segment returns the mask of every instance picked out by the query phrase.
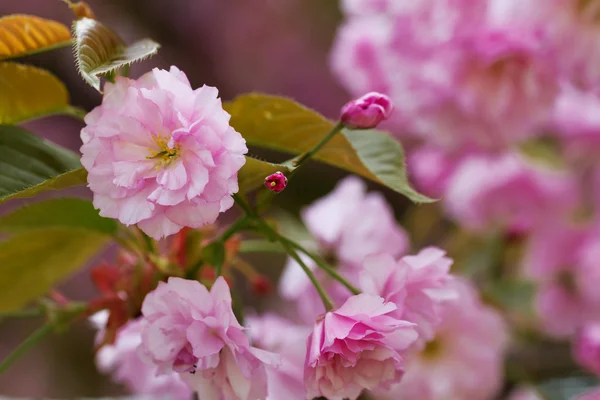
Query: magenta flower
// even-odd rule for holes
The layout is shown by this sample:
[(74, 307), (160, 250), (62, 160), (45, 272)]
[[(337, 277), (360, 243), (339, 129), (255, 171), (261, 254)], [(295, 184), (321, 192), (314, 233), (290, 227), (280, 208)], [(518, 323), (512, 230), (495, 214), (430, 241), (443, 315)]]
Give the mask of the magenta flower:
[(433, 339), (427, 343), (422, 351), (410, 354), (406, 360), (406, 373), (400, 383), (387, 392), (377, 391), (378, 399), (392, 400), (493, 399), (503, 382), (504, 352), (506, 348), (508, 336), (507, 327), (497, 311), (481, 303), (474, 288), (466, 281), (455, 279), (452, 284), (458, 295), (455, 299), (443, 303), (441, 309), (441, 322), (437, 328)]
[[(156, 376), (157, 368), (144, 362), (136, 351), (142, 340), (141, 334), (146, 322), (142, 319), (131, 321), (126, 325), (119, 329), (115, 343), (111, 345), (104, 345), (96, 354), (96, 363), (100, 371), (104, 373), (111, 373), (114, 380), (125, 385), (131, 394), (165, 396), (178, 400), (189, 400), (192, 395), (192, 391), (183, 381), (178, 374), (174, 372)], [(93, 318), (101, 330), (106, 323), (107, 315), (102, 315), (98, 313)], [(103, 334), (99, 331), (98, 338), (102, 338)]]
[(265, 399), (267, 395), (267, 379), (265, 365), (275, 365), (278, 359), (272, 354), (250, 346), (248, 337), (232, 312), (229, 287), (223, 278), (219, 276), (209, 292), (200, 282), (171, 277), (167, 283), (161, 282), (157, 288), (146, 296), (141, 310), (148, 323), (142, 333), (142, 342), (139, 348), (140, 354), (151, 363), (157, 366), (159, 374), (179, 372), (186, 383), (194, 390), (202, 394), (204, 400), (248, 400)]
[(451, 278), (449, 273), (452, 260), (446, 257), (444, 250), (432, 247), (421, 250), (417, 255), (402, 257), (398, 262), (391, 255), (375, 255), (366, 257), (364, 269), (361, 275), (361, 287), (364, 293), (382, 296), (385, 301), (394, 303), (397, 307), (397, 317), (401, 319), (415, 323), (421, 339), (425, 341), (433, 339), (435, 331), (441, 320), (440, 309), (442, 302), (455, 298), (458, 294), (450, 285)]
[(237, 173), (244, 164), (247, 150), (244, 139), (229, 124), (229, 114), (223, 110), (217, 89), (206, 86), (193, 90), (184, 73), (172, 66), (170, 71), (155, 69), (135, 81), (117, 76), (115, 84), (107, 84), (102, 104), (85, 117), (87, 126), (82, 130), (82, 164), (87, 169), (89, 186), (94, 193), (94, 204), (102, 216), (115, 218), (127, 225), (135, 224), (155, 240), (175, 233), (185, 226), (196, 228), (215, 221), (219, 214), (233, 206), (232, 194), (238, 191)]
[(355, 129), (368, 129), (376, 127), (382, 122), (389, 119), (394, 108), (392, 103), (389, 97), (380, 93), (375, 92), (371, 92), (355, 100), (350, 101), (342, 107), (340, 119), (342, 123), (348, 127)]
[[(408, 238), (406, 232), (399, 226), (389, 205), (381, 194), (373, 192), (367, 193), (365, 184), (358, 178), (350, 176), (341, 181), (331, 193), (315, 202), (301, 212), (302, 220), (316, 241), (311, 243), (306, 243), (307, 247), (315, 250), (351, 282), (357, 285), (364, 258), (371, 254), (390, 254), (396, 257), (405, 253), (408, 248)], [(284, 298), (296, 301), (303, 319), (311, 322), (325, 310), (320, 300), (306, 275), (295, 261), (289, 259), (280, 282), (280, 292)], [(326, 286), (336, 303), (341, 304), (348, 298), (349, 292), (339, 284), (328, 281)], [(310, 259), (305, 257), (304, 260), (309, 268), (315, 269), (317, 265)]]
[(306, 342), (311, 331), (310, 326), (306, 325), (298, 325), (271, 313), (260, 316), (250, 316), (245, 319), (250, 329), (252, 343), (262, 349), (276, 353), (281, 356), (281, 364), (278, 368), (267, 367), (268, 385), (269, 393), (268, 400), (306, 400), (306, 392), (303, 379), (303, 366), (306, 355)]
[(270, 190), (276, 193), (279, 193), (284, 190), (287, 185), (288, 179), (283, 173), (279, 171), (266, 177), (264, 182), (266, 187)]
[(364, 389), (388, 388), (391, 384), (399, 382), (404, 372), (403, 353), (418, 337), (412, 323), (398, 319), (393, 316), (396, 306), (392, 303), (386, 303), (382, 297), (365, 294), (359, 294), (348, 299), (339, 309), (325, 314), (316, 324), (308, 340), (304, 377), (308, 398), (323, 396), (330, 400), (356, 399)]
[(574, 358), (583, 367), (597, 375), (600, 376), (600, 322), (599, 322), (585, 324), (579, 331), (576, 336), (573, 348)]

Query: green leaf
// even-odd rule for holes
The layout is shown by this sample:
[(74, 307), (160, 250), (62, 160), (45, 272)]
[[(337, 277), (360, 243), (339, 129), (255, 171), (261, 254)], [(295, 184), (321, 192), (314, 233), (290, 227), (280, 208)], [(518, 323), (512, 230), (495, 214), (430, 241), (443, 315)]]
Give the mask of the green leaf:
[(41, 192), (52, 189), (60, 189), (85, 183), (85, 170), (78, 170), (81, 166), (78, 155), (68, 150), (40, 138), (26, 130), (16, 126), (0, 125), (0, 204), (10, 199), (16, 198), (29, 197)]
[(544, 399), (553, 400), (569, 400), (590, 391), (599, 385), (600, 381), (598, 378), (589, 376), (575, 376), (556, 379), (554, 379), (542, 383), (536, 388), (542, 395)]
[(290, 171), (286, 166), (279, 164), (274, 164), (246, 156), (246, 163), (238, 173), (238, 179), (240, 190), (240, 192), (248, 192), (256, 188), (261, 186), (264, 182), (265, 177), (279, 171), (286, 173)]
[(75, 40), (75, 50), (78, 69), (83, 78), (93, 87), (100, 91), (100, 81), (99, 76), (117, 70), (134, 62), (139, 61), (156, 54), (160, 45), (149, 39), (144, 39), (128, 46), (124, 42), (113, 30), (105, 26), (98, 21), (90, 18), (82, 18), (74, 22), (73, 29)]
[(65, 228), (52, 228), (27, 231), (14, 236), (5, 241), (0, 243), (0, 301), (0, 312), (16, 310), (42, 295), (59, 282), (81, 267), (106, 244), (109, 237), (104, 234), (83, 229)]
[(0, 217), (0, 232), (16, 233), (34, 229), (61, 228), (79, 228), (112, 235), (117, 232), (118, 226), (115, 220), (101, 217), (90, 201), (76, 198), (56, 198), (22, 207), (11, 213)]
[[(294, 154), (301, 154), (311, 149), (333, 128), (334, 124), (316, 112), (302, 106), (287, 98), (260, 94), (241, 95), (233, 101), (225, 104), (225, 108), (232, 115), (231, 122), (232, 126), (243, 135), (248, 144)], [(357, 174), (363, 177), (382, 184), (406, 196), (415, 202), (432, 202), (433, 200), (415, 191), (407, 181), (404, 153), (401, 144), (381, 131), (357, 131), (345, 130), (337, 135), (315, 155), (315, 159)]]
[(60, 113), (67, 113), (70, 108), (68, 92), (64, 84), (50, 72), (36, 67), (10, 62), (0, 62), (0, 69), (0, 124), (12, 124), (43, 116)]

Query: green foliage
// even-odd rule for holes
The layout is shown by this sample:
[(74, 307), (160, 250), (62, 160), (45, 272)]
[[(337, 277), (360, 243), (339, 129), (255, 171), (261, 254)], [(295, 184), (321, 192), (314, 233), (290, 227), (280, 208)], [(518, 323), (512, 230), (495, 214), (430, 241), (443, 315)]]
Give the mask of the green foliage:
[(0, 243), (0, 303), (0, 312), (16, 310), (24, 306), (29, 302), (45, 294), (49, 289), (81, 267), (108, 242), (109, 236), (92, 230), (70, 227), (72, 228), (58, 228), (36, 229), (22, 232)]
[(100, 81), (99, 76), (113, 72), (134, 62), (139, 61), (156, 54), (160, 45), (149, 39), (144, 39), (128, 46), (115, 32), (98, 21), (90, 18), (81, 18), (73, 23), (73, 31), (75, 38), (75, 52), (78, 69), (83, 78), (93, 87), (100, 91)]
[(69, 97), (65, 85), (48, 71), (36, 67), (10, 62), (2, 62), (0, 66), (0, 118), (0, 124), (12, 124), (38, 117), (52, 114), (68, 112), (69, 108)]
[(575, 376), (551, 380), (543, 383), (538, 386), (537, 389), (545, 400), (570, 400), (591, 390), (600, 384), (600, 382), (596, 377), (586, 376)]
[[(333, 123), (314, 111), (304, 107), (287, 98), (260, 94), (241, 95), (233, 101), (225, 104), (225, 108), (232, 116), (231, 125), (244, 136), (248, 144), (294, 154), (301, 154), (313, 148), (334, 127)], [(376, 131), (352, 131), (346, 130), (336, 136), (316, 154), (315, 159), (333, 165), (389, 187), (416, 202), (432, 202), (429, 198), (418, 193), (410, 185), (407, 180), (403, 148), (397, 141), (382, 132)]]
[(95, 209), (90, 201), (76, 198), (56, 198), (26, 206), (19, 209), (7, 215), (0, 216), (0, 232), (15, 233), (36, 229), (61, 228), (80, 228), (110, 235), (116, 234), (118, 226), (115, 220), (101, 217)]
[(286, 166), (267, 162), (250, 157), (246, 157), (246, 163), (238, 173), (238, 179), (240, 190), (242, 193), (250, 191), (262, 185), (265, 177), (278, 171), (285, 173), (289, 173), (289, 169)]
[(85, 183), (85, 171), (79, 171), (80, 164), (78, 155), (68, 150), (42, 139), (20, 127), (5, 125), (0, 125), (0, 203), (14, 198), (29, 197), (41, 192), (51, 189), (59, 189)]
[(11, 15), (0, 18), (0, 60), (18, 57), (66, 46), (70, 44), (71, 40), (69, 29), (61, 23), (34, 16), (26, 15)]

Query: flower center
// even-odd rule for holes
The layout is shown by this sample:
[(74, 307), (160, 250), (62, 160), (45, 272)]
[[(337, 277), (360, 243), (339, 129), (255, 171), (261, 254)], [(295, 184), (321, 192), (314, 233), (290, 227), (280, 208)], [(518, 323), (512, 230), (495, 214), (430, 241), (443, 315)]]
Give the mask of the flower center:
[[(152, 155), (147, 157), (147, 159), (153, 159), (157, 160), (155, 168), (159, 169), (163, 168), (167, 166), (174, 160), (178, 158), (179, 154), (179, 145), (174, 148), (170, 148), (167, 141), (161, 137), (156, 137), (155, 141), (157, 145), (160, 150)], [(157, 149), (150, 149), (151, 155)]]
[(422, 354), (424, 358), (429, 359), (433, 359), (437, 357), (441, 354), (442, 348), (441, 342), (437, 339), (434, 339), (426, 343), (425, 347)]

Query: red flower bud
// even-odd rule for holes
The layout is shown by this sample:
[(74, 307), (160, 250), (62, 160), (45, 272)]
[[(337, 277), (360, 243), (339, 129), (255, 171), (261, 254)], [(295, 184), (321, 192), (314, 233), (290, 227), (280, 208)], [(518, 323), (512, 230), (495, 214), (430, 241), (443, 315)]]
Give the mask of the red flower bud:
[(345, 126), (355, 129), (365, 129), (374, 128), (382, 122), (390, 117), (394, 107), (389, 97), (383, 94), (375, 92), (371, 92), (355, 100), (352, 100), (342, 107), (340, 119)]
[(269, 294), (272, 290), (272, 286), (270, 281), (265, 277), (262, 275), (257, 275), (252, 281), (253, 291), (258, 295), (265, 295)]
[(276, 193), (283, 191), (287, 185), (288, 180), (283, 173), (279, 171), (270, 175), (265, 178), (265, 186), (270, 190)]

